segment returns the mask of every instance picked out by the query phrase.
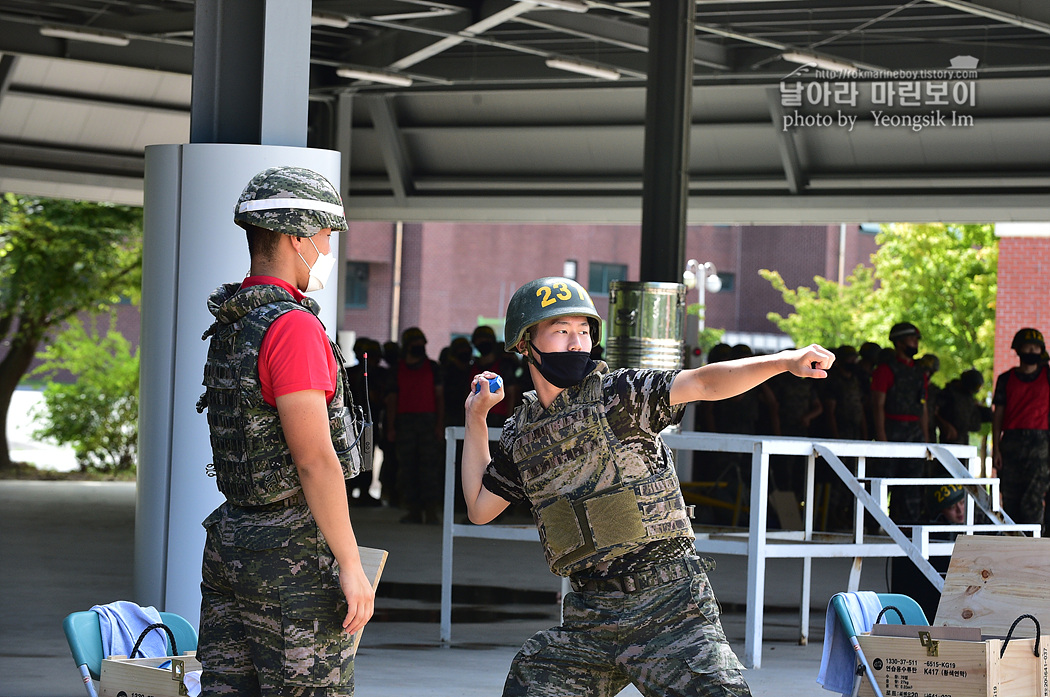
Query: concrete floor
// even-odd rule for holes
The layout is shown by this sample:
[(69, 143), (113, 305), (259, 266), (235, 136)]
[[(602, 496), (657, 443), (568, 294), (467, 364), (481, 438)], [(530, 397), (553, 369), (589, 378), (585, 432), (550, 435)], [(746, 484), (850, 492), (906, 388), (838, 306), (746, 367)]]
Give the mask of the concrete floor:
[[(438, 620), (441, 549), (438, 526), (398, 525), (399, 511), (381, 508), (353, 509), (354, 527), (361, 544), (391, 551), (376, 605), (376, 615), (365, 631), (356, 664), (357, 694), (362, 697), (467, 697), (500, 694), (507, 669), (517, 649), (535, 631), (558, 623), (556, 597), (561, 581), (547, 571), (537, 543), (456, 538), (455, 583), (474, 593), (455, 606), (451, 648), (440, 646)], [(60, 628), (64, 615), (100, 603), (132, 598), (135, 485), (131, 483), (0, 481), (0, 697), (76, 697), (85, 693)], [(745, 673), (756, 697), (785, 697), (830, 695), (815, 683), (820, 661), (825, 607), (832, 593), (846, 588), (850, 560), (814, 561), (814, 588), (810, 614), (811, 640), (807, 646), (798, 646), (798, 592), (801, 562), (785, 560), (771, 562), (768, 575), (762, 668)], [(711, 580), (724, 607), (723, 626), (736, 651), (743, 651), (746, 560), (721, 556)], [(885, 561), (873, 560), (866, 565), (861, 588), (885, 591)], [(631, 686), (620, 694), (638, 695)]]

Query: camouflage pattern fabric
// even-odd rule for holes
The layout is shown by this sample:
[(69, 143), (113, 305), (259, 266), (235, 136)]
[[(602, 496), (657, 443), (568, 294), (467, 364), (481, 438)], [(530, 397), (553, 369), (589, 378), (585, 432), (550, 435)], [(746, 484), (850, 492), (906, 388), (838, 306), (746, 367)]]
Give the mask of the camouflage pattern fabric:
[[(271, 285), (259, 285), (240, 290), (239, 284), (225, 284), (210, 296), (208, 306), (217, 319), (201, 338), (211, 338), (203, 383), (206, 389), (197, 405), (198, 413), (207, 408), (213, 459), (209, 471), (214, 474), (220, 491), (233, 503), (249, 506), (265, 505), (289, 496), (300, 488), (299, 477), (280, 426), (277, 410), (262, 399), (257, 360), (263, 338), (271, 323), (286, 312), (299, 311), (318, 313), (317, 303), (307, 298), (300, 304), (284, 289)], [(347, 480), (371, 465), (371, 441), (357, 437), (361, 427), (354, 421), (363, 417), (353, 408), (348, 381), (340, 370), (335, 392), (328, 408), (333, 445)], [(337, 346), (329, 342), (338, 366), (342, 359)]]
[(321, 229), (330, 228), (334, 231), (347, 231), (347, 225), (341, 197), (336, 189), (326, 178), (314, 171), (303, 168), (282, 166), (270, 168), (255, 175), (242, 192), (234, 208), (234, 221), (242, 225), (250, 225), (291, 235), (309, 237), (317, 234)]
[[(553, 572), (564, 576), (616, 558), (653, 541), (674, 538), (694, 539), (671, 456), (657, 433), (674, 420), (678, 410), (648, 405), (646, 396), (657, 386), (668, 391), (674, 373), (651, 371), (610, 371), (601, 362), (581, 384), (566, 390), (545, 410), (531, 391), (501, 434), (501, 447), (516, 465), (525, 496), (531, 502), (548, 562)], [(606, 380), (618, 388), (606, 391)]]
[(523, 645), (513, 661), (504, 689), (504, 697), (533, 696), (560, 697), (613, 697), (631, 682), (647, 697), (701, 696), (706, 697), (743, 697), (751, 694), (741, 672), (742, 666), (729, 646), (720, 623), (718, 604), (705, 572), (699, 570), (680, 580), (635, 592), (572, 592), (563, 600), (563, 624), (536, 634)]
[(436, 437), (436, 413), (406, 413), (397, 415), (395, 420), (396, 436), (394, 445), (397, 455), (397, 483), (401, 504), (411, 510), (442, 503), (444, 484), (444, 443)]
[(1003, 465), (999, 473), (1003, 507), (1006, 513), (1017, 523), (1044, 523), (1044, 499), (1050, 486), (1050, 438), (1046, 430), (1012, 429), (1004, 431), (999, 444)]
[[(980, 430), (982, 422), (980, 408), (972, 394), (964, 390), (959, 384), (950, 384), (947, 388), (940, 392), (938, 400), (939, 406), (938, 412), (939, 416), (950, 423), (956, 430), (956, 438), (950, 442), (958, 444), (969, 444), (969, 433)], [(942, 442), (948, 442), (942, 436)]]
[[(504, 688), (504, 695), (613, 696), (631, 682), (645, 695), (673, 697), (677, 695), (751, 695), (741, 673), (742, 666), (730, 648), (720, 624), (718, 606), (704, 570), (696, 561), (690, 526), (663, 540), (659, 528), (638, 541), (617, 546), (610, 557), (595, 554), (568, 567), (576, 591), (567, 595), (563, 603), (563, 625), (535, 634), (516, 655)], [(601, 362), (582, 385), (563, 391), (546, 411), (532, 398), (506, 423), (495, 458), (484, 475), (484, 487), (511, 502), (561, 492), (558, 501), (619, 485), (621, 491), (629, 491), (630, 476), (661, 482), (674, 473), (674, 461), (658, 433), (681, 418), (681, 408), (669, 405), (670, 387), (678, 371), (610, 370)], [(602, 418), (575, 418), (594, 406), (595, 394), (600, 401)], [(673, 492), (680, 498), (676, 478)]]
[(808, 426), (803, 423), (803, 417), (809, 412), (816, 397), (813, 380), (798, 377), (790, 373), (783, 373), (770, 380), (769, 384), (777, 399), (781, 436), (808, 436)]
[(884, 410), (886, 414), (905, 416), (920, 416), (927, 397), (925, 387), (925, 375), (921, 367), (917, 364), (907, 365), (894, 359), (887, 364), (894, 376), (893, 383), (886, 394), (886, 398)]
[(862, 439), (864, 435), (864, 423), (865, 417), (863, 401), (863, 393), (859, 378), (854, 371), (844, 368), (833, 370), (829, 372), (825, 389), (829, 397), (835, 399), (835, 420), (838, 430), (838, 438), (850, 440)]
[(348, 608), (338, 582), (338, 566), (305, 503), (293, 505), (276, 504), (256, 509), (234, 506), (227, 502), (214, 511), (203, 523), (207, 533), (202, 572), (202, 600), (201, 627), (197, 656), (203, 665), (202, 696), (233, 695), (240, 697), (293, 697), (350, 696), (354, 695), (352, 640), (340, 627)]
[[(924, 493), (921, 487), (913, 486), (891, 488), (890, 499), (890, 517), (897, 523), (918, 523), (928, 518), (923, 515)], [(909, 477), (920, 478), (926, 476), (926, 462), (921, 459), (880, 459), (872, 459), (868, 468), (869, 477), (904, 478)], [(916, 443), (923, 442), (921, 424), (917, 421), (902, 421), (887, 419), (884, 424), (888, 441)]]

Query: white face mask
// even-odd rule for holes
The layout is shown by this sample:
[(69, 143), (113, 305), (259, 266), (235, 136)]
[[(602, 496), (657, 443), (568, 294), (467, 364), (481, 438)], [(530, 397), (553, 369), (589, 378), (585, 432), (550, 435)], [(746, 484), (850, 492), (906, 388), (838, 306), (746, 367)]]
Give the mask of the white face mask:
[[(318, 253), (318, 257), (313, 266), (307, 265), (309, 269), (309, 278), (308, 285), (304, 292), (313, 292), (323, 289), (336, 263), (336, 259), (332, 253), (325, 254), (321, 254), (312, 240), (308, 238), (314, 248)], [(299, 257), (306, 263), (300, 252)]]

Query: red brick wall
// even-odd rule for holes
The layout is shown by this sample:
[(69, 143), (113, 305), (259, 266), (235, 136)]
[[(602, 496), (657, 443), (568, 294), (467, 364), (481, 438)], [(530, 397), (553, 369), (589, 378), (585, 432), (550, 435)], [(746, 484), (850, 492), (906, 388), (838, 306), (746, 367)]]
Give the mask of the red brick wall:
[[(470, 334), (480, 317), (501, 317), (513, 292), (525, 282), (545, 275), (561, 275), (565, 259), (578, 262), (577, 279), (587, 288), (591, 262), (626, 264), (628, 280), (637, 280), (641, 235), (637, 225), (438, 223), (404, 224), (400, 327), (419, 326), (429, 338), (428, 354), (434, 358), (455, 334)], [(686, 257), (713, 262), (721, 273), (735, 274), (735, 289), (706, 295), (708, 326), (740, 331), (779, 333), (764, 316), (772, 309), (785, 315), (791, 309), (757, 272), (759, 268), (779, 268), (790, 285), (812, 285), (815, 274), (837, 279), (839, 226), (775, 226), (693, 225), (687, 229)], [(395, 226), (389, 223), (351, 223), (347, 258), (370, 263), (368, 309), (345, 310), (343, 328), (383, 341), (389, 338)], [(875, 250), (874, 235), (860, 234), (854, 224), (847, 229), (846, 273), (858, 263), (870, 263), (870, 254)], [(607, 317), (608, 296), (592, 292), (597, 311)], [(687, 296), (687, 303), (696, 303), (699, 291), (693, 290)]]
[(997, 375), (1018, 364), (1016, 355), (1010, 348), (1011, 340), (1018, 329), (1025, 327), (1035, 327), (1045, 335), (1050, 331), (1050, 305), (1046, 302), (1050, 294), (1050, 237), (1002, 237), (999, 242), (998, 276), (994, 371)]

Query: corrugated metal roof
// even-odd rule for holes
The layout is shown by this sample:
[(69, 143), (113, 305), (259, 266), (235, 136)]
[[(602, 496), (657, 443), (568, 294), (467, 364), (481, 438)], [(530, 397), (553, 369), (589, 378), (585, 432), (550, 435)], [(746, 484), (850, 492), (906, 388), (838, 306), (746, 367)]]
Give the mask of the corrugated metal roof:
[[(993, 212), (1023, 218), (1050, 216), (1050, 4), (1040, 0), (698, 0), (690, 168), (694, 215), (746, 222), (767, 207), (783, 211), (781, 220), (834, 220), (853, 205), (856, 220), (876, 209), (931, 217), (947, 210), (973, 211), (974, 196), (985, 196)], [(312, 31), (310, 146), (335, 147), (338, 127), (352, 124), (347, 200), (352, 214), (361, 218), (521, 220), (563, 209), (568, 217), (636, 222), (640, 205), (648, 29), (648, 3), (581, 0), (587, 12), (552, 10), (527, 1), (313, 0), (314, 11), (346, 26), (316, 25)], [(0, 0), (0, 190), (140, 203), (144, 148), (151, 143), (185, 143), (189, 137), (193, 1)], [(786, 78), (799, 66), (783, 58), (795, 50), (862, 68), (885, 70), (888, 77), (825, 78), (834, 88), (851, 82), (860, 94), (855, 105), (807, 102), (795, 108), (776, 92), (793, 79), (820, 83), (814, 74)], [(878, 104), (871, 93), (875, 82), (930, 84), (949, 80), (909, 75), (906, 71), (943, 71), (965, 55), (979, 62), (972, 103), (935, 105), (928, 93), (914, 106)], [(41, 36), (44, 25), (103, 31), (127, 37), (126, 47)], [(587, 61), (622, 73), (613, 83), (549, 68), (549, 56)], [(412, 86), (398, 87), (337, 77), (339, 66), (383, 70), (412, 78)], [(960, 125), (932, 123), (921, 129), (875, 121), (878, 110), (888, 118), (938, 112), (966, 117)], [(794, 113), (858, 117), (852, 131), (836, 122), (784, 129), (783, 115)], [(352, 94), (350, 111), (339, 111), (339, 94)]]

